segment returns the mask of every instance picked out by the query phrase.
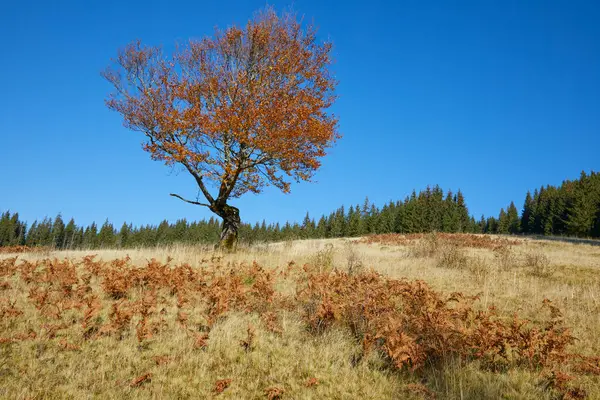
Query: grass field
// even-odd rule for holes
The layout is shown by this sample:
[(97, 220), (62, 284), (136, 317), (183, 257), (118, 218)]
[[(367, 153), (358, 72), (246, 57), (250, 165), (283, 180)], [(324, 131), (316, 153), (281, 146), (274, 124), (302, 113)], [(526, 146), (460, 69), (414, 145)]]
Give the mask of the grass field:
[(316, 240), (254, 245), (229, 255), (194, 247), (0, 254), (0, 398), (198, 398), (341, 399), (360, 398), (521, 399), (600, 398), (600, 264), (600, 246), (469, 235), (384, 235), (361, 239)]

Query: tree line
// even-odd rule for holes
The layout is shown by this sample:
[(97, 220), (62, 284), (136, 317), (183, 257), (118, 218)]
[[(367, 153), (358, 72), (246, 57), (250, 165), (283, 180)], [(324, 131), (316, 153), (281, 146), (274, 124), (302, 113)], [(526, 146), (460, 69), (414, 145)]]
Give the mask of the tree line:
[[(300, 239), (348, 237), (386, 233), (462, 232), (475, 233), (565, 235), (584, 237), (600, 237), (600, 174), (592, 171), (589, 175), (583, 172), (577, 181), (565, 181), (558, 187), (548, 185), (526, 195), (523, 208), (520, 213), (512, 201), (507, 208), (500, 210), (498, 217), (481, 217), (478, 221), (470, 215), (462, 192), (444, 192), (439, 186), (429, 187), (418, 193), (414, 191), (402, 201), (390, 202), (379, 208), (367, 198), (362, 204), (352, 205), (347, 208), (342, 206), (328, 215), (323, 215), (316, 219), (307, 214), (301, 222), (280, 224), (264, 222), (253, 224), (244, 223), (240, 227), (240, 239), (246, 243)], [(72, 217), (66, 224), (61, 215), (33, 222), (30, 226), (20, 220), (18, 214), (7, 211), (0, 216), (0, 246), (26, 245), (31, 246), (45, 246), (61, 249), (129, 248), (186, 243), (214, 244), (220, 240), (221, 222), (215, 218), (192, 222), (182, 219), (172, 223), (165, 220), (157, 225), (134, 226), (125, 222), (119, 229), (107, 220), (100, 226), (95, 223), (85, 226), (77, 225)]]
[(578, 180), (564, 180), (560, 186), (547, 185), (534, 190), (533, 195), (529, 190), (526, 194), (522, 210), (520, 214), (512, 201), (506, 209), (502, 208), (498, 217), (490, 217), (485, 222), (483, 233), (512, 234), (568, 236), (598, 238), (600, 237), (600, 174), (592, 171), (588, 174), (582, 171)]
[(600, 173), (592, 171), (588, 174), (582, 172), (578, 180), (565, 180), (560, 186), (556, 187), (549, 185), (534, 191), (533, 195), (528, 192), (525, 198), (520, 228), (523, 233), (529, 234), (552, 235), (565, 235), (583, 237), (600, 237)]
[[(280, 224), (263, 222), (252, 225), (247, 223), (240, 225), (240, 239), (246, 243), (298, 239), (349, 237), (371, 234), (400, 232), (411, 233), (435, 231), (446, 232), (479, 232), (479, 226), (469, 214), (464, 197), (459, 190), (455, 195), (450, 192), (445, 193), (437, 186), (418, 193), (414, 192), (403, 201), (390, 202), (379, 208), (366, 198), (362, 205), (342, 206), (333, 212), (316, 219), (307, 214), (302, 222)], [(34, 221), (30, 227), (20, 220), (18, 214), (7, 211), (0, 218), (0, 246), (24, 245), (31, 246), (45, 246), (62, 249), (120, 248), (165, 245), (176, 243), (196, 243), (213, 244), (219, 241), (221, 230), (221, 222), (215, 218), (190, 222), (183, 218), (172, 223), (165, 220), (157, 225), (147, 225), (136, 227), (126, 222), (118, 229), (108, 219), (100, 226), (95, 223), (85, 226), (77, 225), (72, 217), (66, 224), (61, 214), (52, 219), (47, 217), (40, 221)]]

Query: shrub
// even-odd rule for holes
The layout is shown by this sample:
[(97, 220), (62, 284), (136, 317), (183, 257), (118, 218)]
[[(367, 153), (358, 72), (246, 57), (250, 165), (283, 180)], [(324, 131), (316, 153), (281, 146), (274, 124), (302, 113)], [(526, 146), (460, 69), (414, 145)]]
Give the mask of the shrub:
[(494, 248), (494, 257), (497, 264), (501, 269), (506, 271), (518, 265), (516, 254), (515, 254), (510, 245), (504, 245)]
[(410, 247), (410, 255), (417, 258), (434, 257), (438, 252), (440, 246), (440, 242), (438, 238), (438, 234), (434, 232), (426, 235), (421, 237), (421, 238), (414, 246)]
[(528, 269), (531, 274), (535, 276), (544, 278), (552, 275), (552, 271), (550, 268), (550, 260), (545, 254), (538, 252), (527, 252), (524, 257), (523, 266)]
[(320, 273), (329, 272), (333, 271), (334, 261), (334, 247), (332, 243), (327, 243), (324, 248), (318, 251), (310, 258), (309, 263), (314, 269)]
[(350, 241), (345, 244), (345, 254), (347, 262), (347, 270), (348, 274), (352, 275), (364, 272), (364, 267), (363, 262), (357, 250), (356, 250), (354, 242)]
[(481, 257), (472, 257), (468, 259), (467, 268), (469, 272), (477, 282), (481, 283), (488, 277), (491, 271), (491, 266), (487, 263), (485, 259)]
[(455, 269), (466, 269), (468, 264), (468, 258), (463, 250), (457, 246), (453, 245), (449, 245), (441, 248), (441, 250), (439, 253), (438, 260), (436, 266), (441, 267)]

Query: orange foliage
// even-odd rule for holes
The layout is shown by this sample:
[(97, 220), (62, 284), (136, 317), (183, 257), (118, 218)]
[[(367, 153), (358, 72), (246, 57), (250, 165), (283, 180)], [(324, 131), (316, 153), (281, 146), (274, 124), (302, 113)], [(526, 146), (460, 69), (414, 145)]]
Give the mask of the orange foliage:
[(414, 241), (426, 238), (430, 235), (434, 235), (435, 239), (443, 243), (460, 247), (466, 247), (490, 249), (495, 249), (502, 246), (515, 245), (521, 245), (521, 241), (495, 237), (484, 235), (467, 234), (459, 233), (431, 233), (427, 234), (421, 233), (415, 234), (381, 234), (371, 235), (361, 239), (361, 242), (369, 244), (396, 245), (409, 245), (414, 243)]
[[(559, 392), (566, 398), (581, 398), (584, 394), (562, 370), (566, 368), (578, 374), (600, 375), (600, 358), (569, 353), (569, 348), (575, 339), (563, 322), (561, 311), (547, 299), (541, 306), (540, 312), (549, 314), (535, 324), (517, 315), (502, 316), (492, 307), (483, 311), (476, 308), (477, 296), (471, 297), (458, 293), (447, 295), (432, 290), (425, 282), (391, 279), (373, 272), (349, 274), (338, 271), (323, 273), (291, 263), (279, 273), (267, 270), (256, 264), (223, 264), (220, 258), (205, 260), (196, 269), (186, 264), (173, 266), (152, 259), (144, 266), (132, 266), (128, 258), (107, 262), (95, 261), (93, 256), (77, 261), (46, 259), (33, 262), (11, 259), (0, 261), (0, 275), (5, 278), (20, 279), (30, 295), (22, 301), (34, 306), (40, 316), (33, 319), (22, 311), (33, 308), (0, 296), (0, 327), (27, 319), (29, 324), (39, 324), (26, 332), (6, 334), (1, 330), (0, 343), (11, 343), (30, 339), (56, 341), (60, 349), (77, 352), (81, 345), (68, 342), (60, 336), (63, 330), (79, 330), (86, 341), (103, 336), (119, 340), (134, 334), (141, 343), (164, 329), (183, 329), (190, 338), (190, 345), (199, 350), (207, 347), (211, 326), (230, 312), (256, 312), (267, 330), (278, 333), (283, 331), (277, 312), (283, 309), (300, 311), (308, 329), (316, 335), (336, 324), (348, 328), (363, 348), (363, 355), (370, 351), (380, 351), (393, 367), (420, 375), (425, 366), (434, 367), (451, 358), (464, 361), (479, 360), (482, 366), (492, 371), (502, 371), (516, 366), (546, 373), (548, 388)], [(275, 292), (276, 279), (293, 279), (297, 285), (297, 292), (291, 297)], [(246, 351), (252, 351), (256, 341), (256, 328), (250, 323), (240, 344)], [(282, 397), (283, 389), (274, 387), (264, 391), (267, 397), (275, 399)], [(150, 380), (149, 373), (130, 381), (132, 388)], [(410, 391), (428, 396), (427, 389), (416, 384)], [(108, 308), (108, 320), (103, 326), (99, 314)], [(166, 355), (154, 360), (159, 365), (172, 360)], [(319, 382), (314, 378), (307, 380), (306, 386), (314, 386)], [(178, 312), (168, 312), (175, 303)], [(178, 324), (167, 324), (169, 318)]]
[[(193, 40), (177, 48), (171, 57), (164, 56), (160, 48), (144, 46), (138, 41), (130, 44), (120, 51), (114, 65), (104, 71), (103, 76), (116, 88), (107, 100), (107, 107), (122, 114), (125, 127), (144, 133), (147, 139), (143, 147), (154, 160), (164, 161), (167, 165), (179, 164), (193, 176), (208, 203), (181, 199), (191, 203), (206, 206), (222, 217), (231, 216), (224, 206), (228, 199), (238, 197), (247, 192), (260, 193), (268, 184), (288, 193), (291, 180), (309, 180), (320, 166), (320, 158), (326, 155), (326, 150), (339, 138), (337, 118), (328, 111), (335, 101), (334, 91), (337, 83), (328, 69), (331, 64), (331, 42), (319, 43), (314, 26), (303, 27), (293, 14), (277, 15), (271, 7), (252, 18), (244, 27), (232, 26), (223, 31), (217, 29), (212, 38)], [(218, 196), (212, 196), (205, 185), (212, 182), (218, 189)]]
[(132, 387), (138, 387), (147, 382), (151, 381), (152, 374), (150, 373), (145, 373), (131, 380), (130, 385)]
[(152, 357), (152, 358), (156, 364), (157, 365), (162, 365), (167, 364), (172, 361), (173, 361), (171, 357), (167, 355), (163, 355), (159, 356), (156, 356)]
[(252, 350), (254, 346), (255, 334), (255, 327), (251, 324), (249, 324), (247, 330), (247, 334), (246, 338), (240, 341), (240, 345), (247, 351), (248, 351)]
[(266, 389), (265, 390), (265, 394), (269, 400), (277, 400), (281, 399), (284, 393), (284, 390), (278, 387), (271, 387)]
[(215, 384), (213, 391), (217, 394), (221, 393), (231, 385), (232, 379), (222, 379), (216, 381)]
[(29, 253), (49, 251), (49, 248), (45, 247), (34, 247), (24, 246), (18, 245), (20, 246), (0, 246), (0, 254), (23, 253)]
[(318, 379), (314, 377), (307, 379), (306, 383), (305, 381), (305, 386), (308, 387), (310, 387), (317, 386), (319, 383)]
[(375, 347), (381, 350), (395, 367), (415, 371), (453, 355), (466, 359), (479, 359), (491, 369), (500, 370), (515, 364), (533, 368), (558, 365), (572, 358), (566, 350), (574, 340), (567, 328), (562, 325), (562, 320), (556, 308), (547, 301), (542, 307), (551, 311), (551, 319), (538, 327), (515, 315), (512, 319), (507, 320), (497, 315), (493, 308), (486, 311), (477, 311), (471, 306), (478, 297), (466, 297), (458, 292), (446, 297), (432, 290), (424, 282), (388, 279), (374, 273), (351, 275), (337, 271), (331, 274), (314, 274), (309, 276), (305, 286), (300, 289), (297, 298), (304, 306), (306, 320), (313, 331), (319, 332), (338, 322), (348, 326), (367, 351)]

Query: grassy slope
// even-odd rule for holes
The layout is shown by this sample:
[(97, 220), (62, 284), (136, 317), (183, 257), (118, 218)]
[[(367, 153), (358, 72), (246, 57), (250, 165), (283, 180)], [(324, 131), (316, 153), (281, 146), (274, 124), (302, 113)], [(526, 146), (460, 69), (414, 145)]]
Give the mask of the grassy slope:
[[(141, 346), (136, 339), (134, 326), (122, 341), (106, 336), (93, 341), (85, 341), (74, 327), (63, 330), (51, 341), (39, 334), (36, 339), (0, 344), (0, 398), (82, 398), (91, 394), (107, 398), (205, 398), (218, 395), (213, 391), (217, 379), (232, 379), (230, 386), (218, 398), (267, 398), (269, 388), (283, 389), (283, 398), (420, 398), (427, 395), (413, 375), (394, 371), (375, 353), (360, 362), (353, 362), (360, 346), (344, 328), (336, 328), (317, 336), (307, 333), (297, 312), (283, 312), (281, 318), (282, 334), (267, 331), (256, 314), (232, 313), (213, 327), (207, 347), (201, 351), (193, 348), (194, 340), (172, 323)], [(578, 339), (572, 351), (588, 355), (600, 355), (600, 247), (528, 240), (521, 245), (512, 247), (509, 254), (499, 255), (487, 249), (465, 248), (458, 254), (467, 262), (443, 257), (439, 251), (423, 252), (424, 240), (399, 245), (358, 243), (345, 240), (316, 240), (256, 246), (225, 257), (224, 261), (241, 262), (256, 261), (265, 267), (284, 267), (290, 261), (316, 264), (325, 271), (331, 268), (347, 269), (349, 264), (358, 262), (387, 276), (424, 280), (437, 290), (447, 292), (481, 293), (481, 308), (495, 303), (501, 313), (508, 314), (518, 311), (535, 322), (543, 298), (549, 298), (563, 311), (566, 323)], [(504, 373), (492, 373), (482, 369), (475, 363), (460, 366), (447, 362), (445, 366), (427, 371), (425, 381), (427, 388), (442, 398), (550, 398), (550, 393), (541, 389), (539, 375), (516, 368)], [(117, 251), (109, 250), (93, 251), (106, 261), (129, 254), (134, 265), (144, 265), (148, 259), (173, 257), (173, 264), (186, 262), (196, 266), (211, 255), (211, 251), (186, 247)], [(16, 277), (10, 279), (11, 289), (0, 291), (0, 297), (16, 300), (25, 313), (23, 318), (10, 322), (6, 318), (0, 325), (0, 338), (32, 329), (42, 333), (35, 308), (27, 303), (28, 287)], [(592, 398), (600, 398), (600, 383), (596, 377), (582, 377), (579, 382)], [(73, 251), (48, 254), (24, 254), (21, 258), (35, 259), (46, 256), (79, 259), (90, 252)], [(246, 337), (249, 323), (256, 329), (252, 352), (246, 351), (239, 343)], [(132, 378), (151, 372), (151, 380), (136, 387), (131, 387)], [(294, 293), (294, 286), (283, 280), (276, 288), (283, 293)], [(527, 262), (527, 255), (541, 257), (541, 263)], [(75, 350), (65, 350), (64, 342), (79, 347)], [(317, 378), (318, 385), (307, 385), (309, 378)], [(155, 357), (166, 356), (164, 363), (157, 363)]]

